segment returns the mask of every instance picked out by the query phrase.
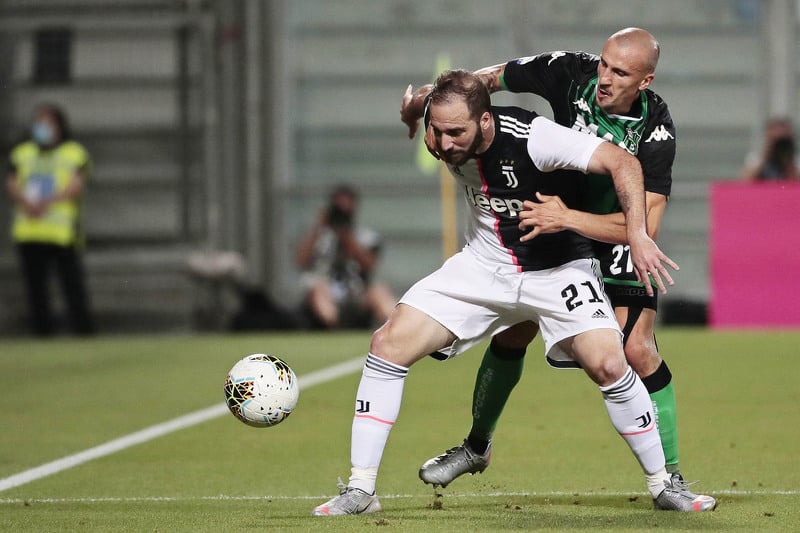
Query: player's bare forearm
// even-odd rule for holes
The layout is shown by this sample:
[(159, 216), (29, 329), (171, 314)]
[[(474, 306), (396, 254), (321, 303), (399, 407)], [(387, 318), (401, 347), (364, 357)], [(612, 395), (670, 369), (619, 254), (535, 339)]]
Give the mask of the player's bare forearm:
[(474, 74), (480, 78), (480, 79), (488, 89), (490, 93), (492, 93), (504, 90), (501, 80), (501, 77), (504, 72), (505, 67), (505, 63), (489, 66), (474, 71)]
[(423, 117), (425, 100), (432, 90), (433, 85), (427, 84), (414, 91), (412, 85), (408, 86), (405, 92), (402, 100), (400, 113), (402, 122), (408, 126), (409, 130), (408, 138), (413, 139), (419, 126), (419, 120)]
[(666, 293), (665, 281), (670, 285), (674, 283), (666, 269), (665, 264), (677, 270), (677, 264), (664, 254), (647, 233), (645, 193), (643, 184), (644, 180), (640, 163), (637, 159), (621, 149), (608, 143), (603, 143), (597, 149), (590, 162), (590, 171), (595, 172), (602, 166), (611, 174), (620, 204), (625, 215), (626, 232), (634, 268), (638, 279), (643, 282), (648, 295), (653, 295), (653, 290), (649, 282), (651, 276), (661, 293)]
[(594, 240), (615, 244), (628, 244), (627, 229), (625, 221), (625, 216), (621, 213), (617, 213), (602, 215), (579, 211), (575, 211), (570, 218), (572, 227), (568, 228), (569, 229)]
[[(579, 211), (573, 211), (568, 219), (565, 229), (569, 229), (594, 240), (615, 244), (629, 244), (626, 223), (624, 214), (619, 212), (608, 214), (596, 214)], [(661, 219), (666, 201), (664, 196), (656, 193), (646, 193), (647, 225), (647, 233), (652, 240), (657, 240)], [(651, 198), (659, 198), (651, 202)]]
[(646, 208), (642, 169), (637, 159), (631, 156), (619, 159), (616, 168), (612, 168), (612, 177), (617, 195), (625, 217), (626, 230), (629, 240), (632, 234), (647, 234), (646, 227)]
[(598, 174), (610, 174), (625, 218), (626, 228), (629, 239), (633, 235), (642, 234), (646, 236), (646, 208), (645, 203), (644, 180), (641, 165), (637, 159), (622, 149), (604, 141), (595, 151), (588, 165), (587, 171)]
[(524, 201), (524, 210), (519, 213), (521, 230), (533, 230), (529, 233), (520, 238), (522, 242), (534, 239), (536, 235), (554, 233), (566, 230), (570, 230), (595, 240), (617, 244), (628, 244), (624, 215), (620, 213), (602, 215), (589, 213), (568, 208), (558, 196), (543, 195), (537, 191), (536, 195), (539, 202)]
[(644, 205), (644, 195), (636, 193), (630, 189), (635, 189), (636, 185), (622, 181), (617, 187), (617, 193), (625, 218), (626, 231), (628, 235), (639, 233), (646, 235), (646, 219)]
[[(662, 294), (666, 293), (666, 283), (673, 286), (674, 282), (665, 266), (666, 265), (678, 271), (679, 266), (662, 252), (647, 232), (646, 223), (646, 216), (643, 190), (630, 182), (637, 182), (638, 178), (628, 182), (621, 180), (619, 184), (632, 190), (617, 190), (618, 197), (625, 213), (628, 240), (633, 266), (639, 280), (643, 282), (648, 295), (653, 295), (653, 290), (649, 279), (654, 281)], [(641, 202), (638, 197), (642, 197)]]

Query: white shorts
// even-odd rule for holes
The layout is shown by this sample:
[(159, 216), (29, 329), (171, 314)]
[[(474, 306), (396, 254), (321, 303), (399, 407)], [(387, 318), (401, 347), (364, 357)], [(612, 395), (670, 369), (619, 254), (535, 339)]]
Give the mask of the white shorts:
[(604, 292), (596, 259), (579, 259), (555, 268), (536, 271), (518, 272), (516, 266), (488, 262), (475, 254), (468, 246), (447, 260), (440, 269), (416, 283), (403, 296), (399, 302), (418, 309), (440, 323), (458, 338), (453, 344), (440, 352), (447, 357), (458, 355), (485, 339), (524, 321), (531, 320), (538, 323), (545, 345), (545, 356), (554, 362), (571, 360), (570, 356), (558, 347), (558, 342), (586, 331), (598, 329), (613, 329), (622, 337), (614, 312)]

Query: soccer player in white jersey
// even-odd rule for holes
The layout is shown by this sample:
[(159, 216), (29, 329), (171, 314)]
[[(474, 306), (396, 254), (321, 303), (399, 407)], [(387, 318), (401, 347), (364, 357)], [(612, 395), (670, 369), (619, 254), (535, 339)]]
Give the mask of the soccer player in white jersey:
[[(672, 502), (683, 496), (672, 488), (646, 388), (625, 361), (620, 330), (606, 301), (588, 240), (574, 232), (560, 232), (522, 244), (518, 216), (524, 201), (540, 191), (568, 198), (579, 192), (574, 171), (611, 175), (624, 210), (634, 265), (643, 280), (650, 272), (662, 291), (672, 280), (664, 265), (678, 268), (646, 234), (643, 179), (638, 161), (624, 150), (598, 138), (574, 132), (532, 112), (513, 107), (491, 107), (489, 92), (477, 77), (465, 71), (447, 71), (438, 78), (429, 99), (428, 117), (441, 156), (464, 191), (469, 208), (466, 246), (435, 272), (410, 287), (386, 323), (374, 333), (356, 397), (351, 440), (351, 475), (347, 485), (341, 484), (339, 495), (313, 509), (312, 515), (324, 516), (371, 513), (382, 509), (375, 491), (378, 469), (390, 430), (398, 417), (404, 384), (410, 366), (434, 351), (453, 357), (483, 340), (524, 320), (535, 320), (540, 326), (549, 358), (577, 361), (599, 387), (612, 423), (642, 466), (652, 498)], [(701, 506), (703, 497), (691, 496)]]

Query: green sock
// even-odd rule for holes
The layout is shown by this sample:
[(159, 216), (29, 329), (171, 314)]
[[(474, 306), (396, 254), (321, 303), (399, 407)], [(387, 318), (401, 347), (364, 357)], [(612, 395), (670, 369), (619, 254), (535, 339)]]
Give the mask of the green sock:
[(508, 349), (496, 346), (492, 343), (487, 349), (477, 374), (473, 397), (472, 411), (473, 422), (468, 439), (470, 445), (477, 453), (485, 453), (486, 449), (511, 392), (521, 377), (524, 359), (525, 349)]
[(669, 473), (679, 472), (678, 433), (675, 397), (671, 374), (664, 361), (661, 365), (652, 376), (646, 377), (643, 381), (649, 393), (655, 408), (658, 428), (661, 439), (666, 461), (666, 468)]

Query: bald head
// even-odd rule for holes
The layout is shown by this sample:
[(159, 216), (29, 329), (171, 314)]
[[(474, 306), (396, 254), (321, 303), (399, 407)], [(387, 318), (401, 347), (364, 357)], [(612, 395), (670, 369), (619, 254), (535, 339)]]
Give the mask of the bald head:
[(596, 103), (607, 113), (623, 114), (630, 111), (633, 105), (639, 98), (642, 91), (647, 90), (655, 76), (654, 72), (658, 61), (660, 49), (659, 44), (649, 32), (638, 28), (627, 28), (614, 33), (605, 43), (598, 64), (598, 86), (596, 92)]
[(631, 27), (620, 30), (609, 37), (607, 44), (612, 42), (621, 49), (632, 55), (637, 56), (641, 63), (640, 67), (644, 73), (654, 73), (657, 65), (660, 54), (660, 46), (658, 42), (652, 34), (645, 30), (640, 28)]

